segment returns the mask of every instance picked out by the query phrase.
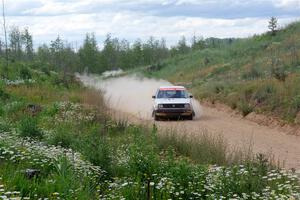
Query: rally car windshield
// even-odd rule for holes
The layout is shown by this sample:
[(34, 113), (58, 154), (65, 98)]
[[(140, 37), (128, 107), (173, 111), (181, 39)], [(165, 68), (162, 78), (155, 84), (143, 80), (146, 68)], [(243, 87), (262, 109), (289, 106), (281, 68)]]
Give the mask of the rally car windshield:
[(184, 90), (159, 90), (158, 95), (157, 93), (157, 98), (188, 98), (188, 95), (186, 91)]

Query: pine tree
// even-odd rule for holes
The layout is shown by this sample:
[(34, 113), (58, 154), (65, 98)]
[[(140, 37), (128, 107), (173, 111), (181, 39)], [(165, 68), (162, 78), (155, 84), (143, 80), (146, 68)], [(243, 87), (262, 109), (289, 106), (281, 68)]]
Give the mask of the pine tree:
[(33, 58), (33, 43), (32, 36), (29, 32), (27, 28), (26, 27), (22, 35), (22, 41), (24, 42), (25, 48), (26, 59), (28, 60), (32, 60)]
[(275, 36), (277, 31), (278, 23), (277, 18), (275, 17), (271, 17), (270, 21), (269, 22), (268, 28), (270, 29), (272, 37), (273, 36)]
[(23, 40), (22, 35), (18, 27), (14, 26), (10, 29), (9, 35), (10, 45), (11, 55), (14, 61), (15, 60), (20, 60), (22, 56), (22, 45), (23, 43), (22, 38)]
[(99, 51), (98, 51), (96, 39), (94, 33), (87, 33), (82, 47), (80, 48), (78, 53), (81, 66), (81, 67), (80, 71), (89, 70), (87, 71), (97, 72), (98, 61), (98, 59)]

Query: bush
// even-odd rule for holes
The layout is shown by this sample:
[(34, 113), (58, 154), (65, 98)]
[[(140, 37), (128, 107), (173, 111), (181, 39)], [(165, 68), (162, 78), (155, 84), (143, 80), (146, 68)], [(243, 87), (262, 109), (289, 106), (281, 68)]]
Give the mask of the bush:
[(0, 119), (0, 132), (6, 132), (10, 131), (10, 126), (7, 122)]
[[(159, 167), (159, 162), (158, 151), (156, 151), (156, 147), (154, 143), (152, 143), (153, 141), (149, 140), (148, 141), (146, 137), (147, 136), (143, 135), (134, 134), (134, 141), (132, 145), (130, 146), (129, 151), (129, 161), (128, 163), (131, 174), (134, 175), (138, 176), (141, 180), (145, 181), (154, 174), (155, 174), (157, 170)], [(137, 129), (140, 131), (142, 130)]]
[(7, 93), (2, 89), (0, 87), (0, 99), (3, 101), (7, 100), (8, 98), (9, 100), (9, 96), (10, 97), (8, 93)]
[(288, 111), (289, 115), (293, 118), (291, 119), (294, 119), (298, 113), (299, 111), (300, 113), (300, 95), (295, 96), (292, 100), (289, 108), (289, 113)]
[(242, 78), (247, 80), (251, 80), (256, 79), (262, 76), (262, 72), (256, 67), (252, 66), (249, 70), (243, 73)]
[(224, 85), (219, 84), (214, 87), (214, 92), (217, 94), (221, 93), (224, 89)]
[(0, 102), (0, 116), (4, 116), (5, 113), (3, 104)]
[(263, 85), (262, 87), (258, 88), (258, 89), (255, 93), (253, 97), (255, 101), (255, 102), (259, 104), (264, 102), (268, 100), (268, 99), (272, 97), (272, 95), (276, 92), (276, 88), (272, 85), (270, 84), (266, 84), (268, 85)]
[(32, 77), (30, 69), (26, 67), (22, 67), (19, 74), (21, 76), (19, 77), (25, 80), (26, 79), (31, 79)]
[(38, 121), (36, 117), (26, 116), (20, 121), (19, 129), (20, 133), (20, 135), (23, 137), (40, 138), (38, 139), (42, 138), (43, 135), (41, 130), (38, 127)]
[(51, 116), (49, 117), (54, 117), (55, 115), (59, 113), (59, 105), (57, 103), (53, 103), (52, 105), (47, 107), (45, 111), (45, 114)]
[(69, 88), (71, 86), (79, 86), (80, 84), (80, 83), (77, 79), (75, 75), (71, 74), (59, 74), (58, 76), (54, 76), (51, 81), (52, 83), (53, 84), (58, 86), (62, 86), (66, 88)]
[(4, 90), (4, 86), (1, 82), (0, 85), (0, 100), (5, 101), (9, 99), (10, 97), (10, 95)]
[(111, 151), (107, 138), (101, 132), (99, 128), (94, 128), (84, 141), (83, 140), (81, 146), (83, 154), (86, 158), (88, 160), (95, 165), (102, 166), (100, 167), (109, 173), (111, 172), (111, 164), (112, 162)]
[(41, 68), (41, 71), (48, 76), (51, 76), (51, 74), (49, 69), (50, 68), (45, 66)]
[(5, 105), (3, 109), (6, 114), (14, 116), (17, 118), (18, 118), (21, 113), (22, 115), (25, 105), (25, 103), (20, 101), (12, 101), (14, 102), (10, 102)]
[(238, 100), (239, 102), (239, 97), (238, 93), (234, 92), (233, 92), (229, 94), (228, 94), (226, 98), (227, 103), (233, 110), (237, 108)]
[(50, 143), (54, 145), (59, 145), (65, 148), (70, 148), (74, 142), (74, 134), (73, 136), (70, 132), (72, 129), (66, 126), (60, 126), (51, 136)]
[(284, 82), (287, 76), (287, 74), (284, 68), (285, 67), (272, 67), (271, 72), (272, 76), (277, 79), (277, 80), (282, 81)]
[(245, 117), (252, 112), (253, 112), (254, 109), (252, 105), (251, 104), (244, 101), (243, 101), (238, 104), (238, 108), (242, 113), (243, 117)]

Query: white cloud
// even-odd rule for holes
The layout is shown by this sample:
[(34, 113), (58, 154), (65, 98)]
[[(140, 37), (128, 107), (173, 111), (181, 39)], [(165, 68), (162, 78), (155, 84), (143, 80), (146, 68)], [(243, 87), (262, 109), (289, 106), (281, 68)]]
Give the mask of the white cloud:
[(299, 9), (299, 13), (300, 11), (300, 0), (275, 0), (275, 6), (280, 7), (278, 8), (291, 9)]
[(29, 27), (35, 38), (37, 38), (39, 43), (45, 40), (53, 40), (58, 34), (70, 41), (82, 41), (83, 38), (86, 32), (95, 32), (97, 37), (103, 39), (107, 33), (111, 33), (115, 36), (122, 38), (126, 38), (132, 41), (137, 38), (145, 40), (149, 37), (152, 36), (159, 38), (164, 36), (167, 40), (169, 45), (175, 44), (182, 34), (189, 37), (195, 32), (197, 35), (201, 35), (205, 37), (246, 37), (254, 34), (263, 32), (267, 30), (267, 25), (268, 19), (251, 18), (239, 19), (212, 19), (188, 17), (167, 17), (169, 18), (155, 16), (151, 16), (130, 12), (108, 13), (88, 14), (75, 14), (63, 16), (46, 16), (24, 17), (19, 16), (9, 18), (8, 24), (15, 24), (24, 27), (24, 26)]
[[(19, 0), (15, 1), (7, 1), (7, 9), (14, 13), (8, 16), (8, 25), (16, 25), (22, 27), (28, 27), (33, 34), (36, 43), (48, 42), (55, 39), (56, 35), (61, 35), (65, 40), (81, 42), (86, 32), (95, 32), (98, 39), (102, 41), (107, 33), (112, 33), (115, 37), (125, 38), (132, 41), (138, 38), (145, 40), (150, 36), (154, 36), (158, 38), (165, 37), (169, 45), (175, 44), (182, 34), (189, 37), (194, 33), (207, 37), (245, 37), (266, 31), (269, 17), (247, 17), (249, 16), (225, 19), (221, 15), (208, 18), (196, 16), (190, 17), (182, 15), (176, 14), (184, 4), (215, 3), (225, 2), (225, 0), (138, 0), (68, 0)], [(176, 5), (175, 15), (155, 15), (147, 11), (148, 6), (154, 6), (154, 10), (158, 4), (167, 6)], [(265, 0), (273, 3), (278, 7), (284, 7), (288, 10), (287, 5), (294, 5), (291, 3), (299, 3), (300, 0)], [(297, 17), (289, 17), (285, 18), (279, 18), (279, 23), (282, 25), (294, 20)], [(232, 4), (237, 5), (243, 2), (240, 0), (226, 0)], [(143, 9), (127, 9), (133, 7), (138, 8), (140, 5)], [(118, 6), (122, 9), (113, 9)], [(252, 2), (257, 2), (260, 0), (253, 0)]]

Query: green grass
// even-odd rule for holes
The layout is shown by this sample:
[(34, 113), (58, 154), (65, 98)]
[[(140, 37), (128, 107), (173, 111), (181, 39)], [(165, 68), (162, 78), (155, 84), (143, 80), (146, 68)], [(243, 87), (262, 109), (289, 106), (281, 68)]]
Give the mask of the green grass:
[[(213, 136), (208, 133), (199, 133), (197, 137), (179, 136), (179, 133), (173, 131), (158, 133), (156, 126), (150, 127), (130, 124), (126, 121), (116, 121), (110, 117), (101, 93), (82, 86), (71, 77), (64, 80), (60, 79), (60, 75), (53, 73), (49, 74), (28, 68), (30, 74), (34, 81), (28, 82), (22, 82), (3, 81), (1, 88), (3, 96), (0, 106), (0, 194), (9, 198), (16, 197), (35, 199), (45, 198), (52, 199), (158, 199), (217, 199), (223, 197), (227, 199), (247, 197), (252, 200), (256, 196), (267, 199), (275, 199), (284, 194), (286, 198), (295, 197), (299, 191), (297, 179), (292, 172), (281, 171), (263, 156), (255, 156), (250, 152), (243, 152), (229, 149), (225, 140), (220, 136)], [(36, 169), (40, 172), (36, 176), (30, 177), (25, 173), (26, 169)], [(216, 84), (215, 93), (220, 94), (226, 89)], [(34, 112), (28, 109), (28, 105), (35, 105), (39, 108)], [(274, 90), (268, 87), (261, 90), (273, 94)], [(9, 75), (19, 80), (21, 74), (14, 75), (10, 70)], [(295, 99), (293, 106), (297, 108), (299, 99)], [(269, 98), (258, 94), (261, 99)], [(61, 80), (58, 84), (54, 80)]]
[(147, 76), (166, 79), (175, 84), (185, 85), (198, 99), (206, 99), (212, 102), (218, 101), (227, 104), (233, 109), (237, 109), (245, 116), (253, 111), (277, 117), (287, 122), (296, 123), (300, 121), (297, 116), (300, 110), (298, 106), (297, 99), (300, 89), (300, 30), (300, 22), (295, 22), (277, 32), (276, 36), (272, 36), (268, 33), (238, 40), (229, 45), (224, 45), (217, 48), (209, 48), (178, 56), (163, 61), (159, 70), (153, 71), (149, 71), (145, 68), (136, 69), (134, 72), (143, 72)]

